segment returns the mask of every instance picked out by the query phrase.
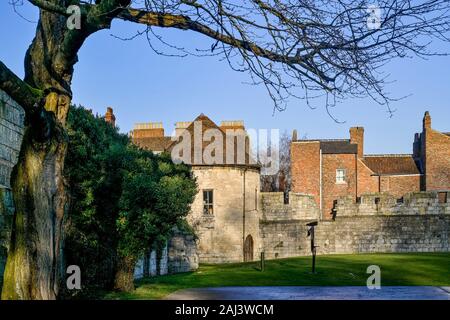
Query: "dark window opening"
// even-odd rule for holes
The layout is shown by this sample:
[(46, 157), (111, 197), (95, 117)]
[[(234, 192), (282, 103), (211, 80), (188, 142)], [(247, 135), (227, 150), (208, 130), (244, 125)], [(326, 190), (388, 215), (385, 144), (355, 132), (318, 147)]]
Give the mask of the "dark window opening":
[(403, 198), (398, 198), (397, 200), (397, 204), (403, 204), (404, 202), (404, 198), (402, 197)]
[(448, 199), (448, 195), (447, 192), (439, 192), (438, 195), (438, 202), (441, 204), (447, 203)]
[(284, 194), (284, 204), (287, 205), (289, 204), (289, 192), (285, 191)]
[(338, 200), (333, 200), (333, 207), (331, 213), (333, 222), (336, 218), (337, 214), (337, 210)]
[(213, 190), (204, 190), (203, 193), (203, 213), (207, 215), (211, 215), (214, 213), (213, 210)]
[(379, 210), (380, 210), (381, 203), (381, 199), (377, 197), (378, 198), (375, 198), (376, 209)]

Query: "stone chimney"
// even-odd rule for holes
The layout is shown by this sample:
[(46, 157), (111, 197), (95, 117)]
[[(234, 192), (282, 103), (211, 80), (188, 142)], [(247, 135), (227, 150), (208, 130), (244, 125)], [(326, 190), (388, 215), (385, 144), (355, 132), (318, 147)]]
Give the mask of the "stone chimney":
[(423, 130), (425, 131), (427, 129), (431, 129), (431, 117), (429, 112), (427, 111), (426, 110), (423, 120)]
[(181, 136), (182, 132), (187, 129), (192, 122), (188, 122), (184, 121), (185, 122), (176, 122), (175, 125), (175, 133), (176, 137), (177, 137)]
[(230, 121), (221, 121), (220, 128), (226, 132), (226, 130), (230, 129), (232, 130), (236, 130), (240, 129), (245, 130), (244, 121), (240, 120), (234, 120)]
[(107, 110), (105, 116), (105, 121), (110, 124), (114, 127), (115, 127), (115, 124), (116, 118), (113, 112), (113, 108), (109, 107), (107, 107)]
[(150, 122), (148, 123), (139, 123), (134, 125), (133, 133), (132, 134), (133, 138), (145, 138), (160, 137), (164, 137), (164, 130), (162, 122)]
[(357, 144), (358, 148), (358, 158), (362, 158), (364, 155), (364, 128), (362, 127), (353, 127), (351, 128), (350, 129), (350, 142), (353, 144)]

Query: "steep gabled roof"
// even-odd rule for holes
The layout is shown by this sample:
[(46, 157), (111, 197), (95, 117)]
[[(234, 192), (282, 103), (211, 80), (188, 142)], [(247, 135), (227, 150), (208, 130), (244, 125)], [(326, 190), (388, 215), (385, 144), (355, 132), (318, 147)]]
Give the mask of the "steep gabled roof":
[(323, 154), (357, 154), (358, 152), (358, 148), (357, 144), (353, 144), (348, 140), (320, 140), (320, 146)]
[(362, 160), (366, 166), (370, 168), (375, 174), (380, 175), (401, 175), (420, 174), (419, 163), (414, 159), (413, 155), (366, 155)]
[(358, 150), (357, 144), (353, 144), (347, 139), (298, 139), (291, 142), (315, 142), (320, 144), (320, 148), (323, 154), (357, 154)]
[[(234, 159), (231, 163), (227, 163), (227, 156), (226, 130), (221, 128), (213, 122), (210, 118), (203, 114), (201, 114), (187, 127), (183, 133), (187, 131), (191, 138), (191, 165), (208, 165), (203, 163), (196, 163), (195, 154), (196, 151), (200, 151), (203, 156), (205, 150), (211, 143), (215, 143), (213, 138), (212, 141), (203, 141), (206, 139), (202, 138), (201, 149), (197, 150), (195, 147), (195, 127), (196, 123), (201, 123), (201, 131), (203, 138), (207, 130), (215, 129), (222, 135), (223, 147), (223, 160), (218, 164), (229, 165), (242, 165), (259, 167), (251, 157), (249, 153), (249, 139), (244, 130), (243, 129), (242, 134), (245, 134), (245, 160), (239, 162), (237, 149), (239, 141), (235, 137), (234, 146)], [(167, 150), (171, 152), (175, 146), (180, 142), (174, 141), (168, 146)], [(180, 139), (180, 140), (182, 144), (182, 139)]]
[(171, 137), (151, 137), (135, 138), (134, 136), (133, 140), (133, 144), (134, 143), (140, 147), (149, 150), (157, 152), (164, 151), (166, 151), (168, 147), (172, 144)]

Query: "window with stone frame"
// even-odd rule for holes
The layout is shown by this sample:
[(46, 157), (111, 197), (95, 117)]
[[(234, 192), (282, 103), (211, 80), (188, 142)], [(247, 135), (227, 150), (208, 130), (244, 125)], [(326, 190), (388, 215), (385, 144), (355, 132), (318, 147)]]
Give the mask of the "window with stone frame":
[(214, 213), (213, 198), (213, 190), (203, 190), (203, 213), (206, 215), (211, 215)]
[(336, 172), (336, 183), (338, 184), (342, 184), (346, 182), (346, 170), (344, 169), (337, 169)]

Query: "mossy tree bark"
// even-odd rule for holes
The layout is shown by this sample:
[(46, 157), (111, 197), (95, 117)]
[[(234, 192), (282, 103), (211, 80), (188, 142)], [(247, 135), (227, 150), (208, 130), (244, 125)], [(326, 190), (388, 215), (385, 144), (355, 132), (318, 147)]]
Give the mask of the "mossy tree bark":
[(129, 256), (127, 257), (119, 257), (118, 260), (114, 286), (115, 290), (126, 292), (130, 292), (135, 289), (134, 284), (134, 274), (136, 263), (136, 258)]
[[(52, 93), (53, 97), (47, 97), (47, 102), (44, 108), (38, 112), (27, 127), (20, 155), (20, 160), (13, 173), (12, 187), (16, 211), (14, 217), (11, 242), (4, 277), (4, 286), (2, 292), (2, 299), (55, 299), (58, 295), (61, 276), (63, 272), (62, 246), (63, 242), (63, 223), (66, 200), (66, 196), (62, 172), (67, 145), (61, 124), (47, 109), (52, 107), (65, 108), (69, 107), (70, 99), (66, 96), (57, 96)], [(36, 129), (41, 130), (44, 124), (44, 131), (35, 136)]]
[(63, 242), (63, 223), (66, 204), (66, 195), (64, 186), (63, 169), (67, 145), (65, 134), (65, 123), (71, 100), (70, 83), (76, 58), (64, 54), (61, 50), (61, 41), (65, 36), (65, 20), (58, 15), (41, 12), (35, 39), (27, 52), (25, 64), (26, 70), (25, 83), (31, 87), (38, 88), (41, 95), (34, 105), (25, 105), (26, 115), (25, 131), (18, 162), (12, 173), (12, 186), (15, 208), (10, 247), (4, 277), (4, 283), (2, 291), (2, 299), (56, 299), (63, 270), (62, 248)]
[(86, 39), (98, 30), (109, 28), (112, 20), (131, 0), (109, 0), (101, 1), (95, 6), (71, 0), (81, 8), (81, 29), (72, 29), (67, 27), (67, 0), (35, 0), (31, 2), (40, 8), (40, 15), (35, 37), (25, 56), (25, 79), (21, 80), (0, 61), (0, 88), (6, 92), (26, 110), (25, 132), (18, 163), (13, 171), (12, 184), (16, 210), (13, 223), (11, 241), (4, 277), (2, 299), (57, 299), (63, 273), (63, 225), (67, 203), (63, 173), (63, 169), (67, 146), (65, 126), (71, 100), (71, 83), (74, 65), (77, 61), (77, 54)]

